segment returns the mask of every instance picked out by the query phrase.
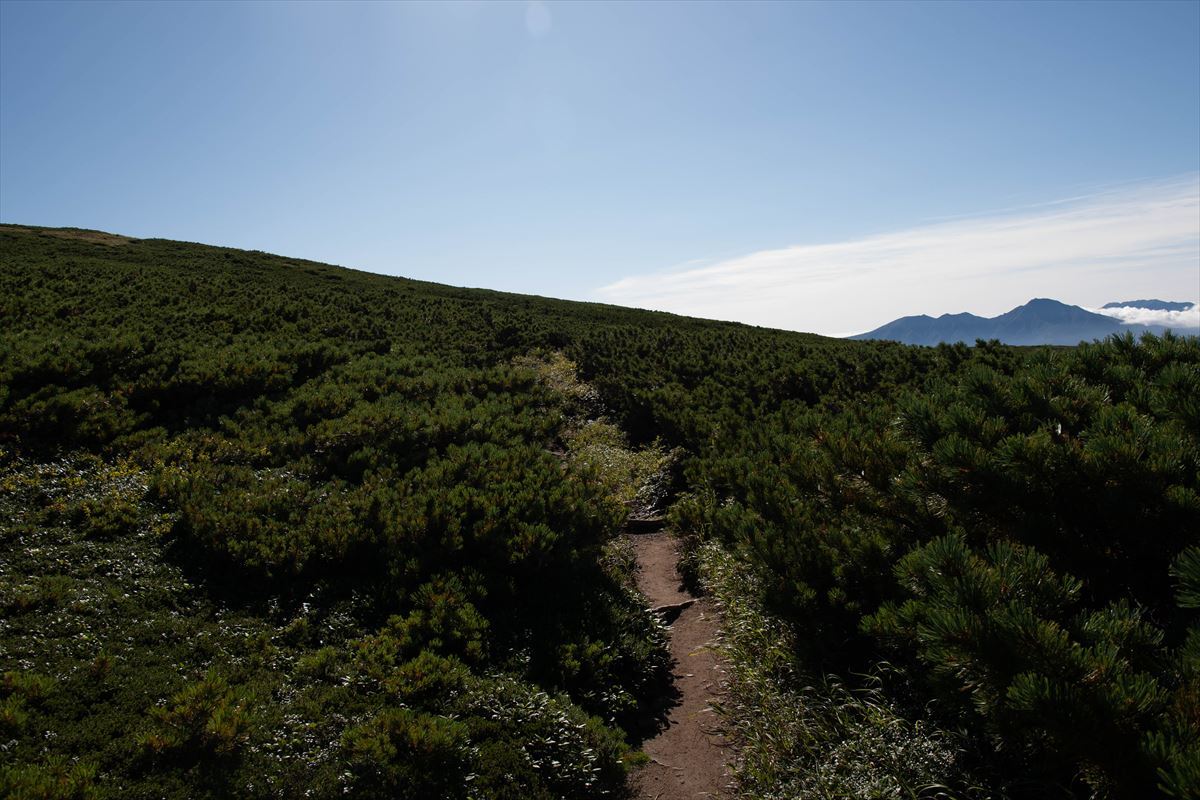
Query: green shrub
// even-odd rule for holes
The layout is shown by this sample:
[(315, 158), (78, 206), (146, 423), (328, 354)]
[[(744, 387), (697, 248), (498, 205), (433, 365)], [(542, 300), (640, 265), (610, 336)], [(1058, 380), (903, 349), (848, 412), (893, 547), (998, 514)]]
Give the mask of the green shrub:
[(1080, 611), (1081, 581), (1054, 573), (1046, 557), (1026, 547), (997, 542), (981, 554), (973, 553), (962, 537), (946, 537), (929, 543), (901, 559), (896, 568), (897, 578), (913, 598), (898, 606), (888, 605), (865, 623), (880, 636), (912, 648), (941, 697), (968, 699), (973, 715), (1014, 751), (1027, 753), (1029, 769), (1052, 756), (1054, 770), (1066, 772), (1080, 765), (1085, 779), (1097, 789), (1125, 796), (1153, 783), (1155, 763), (1141, 748), (1141, 740), (1166, 708), (1168, 693), (1148, 670), (1160, 659), (1163, 635), (1125, 602), (1094, 612)]
[(80, 526), (91, 536), (103, 539), (112, 539), (136, 530), (139, 518), (139, 510), (136, 504), (117, 496), (111, 496), (97, 499), (89, 498), (69, 509), (68, 515), (72, 522)]
[(50, 756), (44, 762), (16, 765), (0, 765), (0, 794), (11, 800), (90, 800), (99, 796), (97, 784), (97, 768), (89, 762), (71, 763), (61, 756)]
[(210, 671), (204, 678), (189, 685), (172, 696), (165, 706), (150, 709), (153, 722), (149, 730), (136, 736), (139, 746), (149, 755), (185, 761), (234, 758), (250, 736), (250, 716), (246, 700), (218, 673)]
[(511, 678), (500, 677), (478, 682), (457, 701), (454, 707), (463, 715), (470, 739), (477, 748), (476, 775), (473, 790), (477, 797), (515, 800), (526, 797), (576, 800), (613, 794), (624, 785), (624, 770), (621, 757), (625, 748), (620, 736), (597, 719), (584, 715), (565, 698), (556, 698)]
[(341, 741), (353, 776), (347, 790), (357, 797), (396, 800), (449, 800), (465, 797), (471, 777), (465, 726), (446, 717), (423, 713), (404, 708), (390, 708), (365, 723), (347, 730)]

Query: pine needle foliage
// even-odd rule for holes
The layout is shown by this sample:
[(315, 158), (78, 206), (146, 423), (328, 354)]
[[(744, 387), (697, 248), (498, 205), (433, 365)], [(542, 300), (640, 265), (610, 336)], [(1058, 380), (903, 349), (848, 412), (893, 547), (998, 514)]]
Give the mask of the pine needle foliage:
[[(612, 544), (624, 517), (670, 512), (698, 582), (705, 548), (719, 547), (754, 579), (728, 582), (724, 598), (733, 620), (745, 607), (785, 644), (769, 650), (778, 675), (811, 676), (758, 696), (767, 718), (808, 732), (773, 752), (807, 765), (805, 775), (763, 760), (755, 797), (827, 796), (1196, 797), (1200, 780), (1200, 558), (1200, 344), (1195, 339), (1119, 337), (1075, 348), (1019, 349), (986, 342), (930, 348), (838, 340), (619, 308), (447, 287), (253, 252), (81, 232), (0, 226), (0, 755), (0, 792), (16, 797), (291, 797), (295, 796), (614, 797), (624, 790), (623, 760), (669, 672), (662, 629), (630, 590), (630, 564)], [(872, 772), (849, 763), (860, 756), (879, 763)], [(759, 685), (748, 658), (744, 686)]]

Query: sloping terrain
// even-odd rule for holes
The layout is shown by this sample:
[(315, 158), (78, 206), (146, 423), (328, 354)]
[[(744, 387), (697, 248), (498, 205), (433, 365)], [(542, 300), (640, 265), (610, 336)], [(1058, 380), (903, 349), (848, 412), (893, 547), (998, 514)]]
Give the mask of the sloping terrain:
[[(636, 721), (659, 702), (667, 676), (666, 645), (620, 565), (605, 554), (647, 477), (615, 428), (577, 423), (608, 411), (646, 443), (660, 427), (644, 414), (662, 377), (630, 372), (675, 350), (691, 384), (721, 371), (707, 360), (774, 351), (781, 366), (827, 345), (820, 339), (622, 309), (444, 287), (256, 253), (84, 231), (1, 227), (0, 435), (4, 515), (0, 632), (6, 747), (1, 758), (4, 792), (18, 796), (291, 796), (300, 785), (313, 796), (601, 796), (623, 787), (622, 753), (639, 739)], [(581, 387), (556, 351), (586, 359), (604, 399)]]
[(0, 795), (22, 797), (614, 798), (629, 791), (626, 766), (651, 751), (673, 678), (668, 637), (634, 586), (635, 564), (618, 539), (627, 518), (665, 511), (680, 536), (681, 576), (694, 591), (708, 585), (725, 611), (729, 694), (719, 703), (737, 755), (727, 762), (737, 791), (748, 797), (1097, 797), (1194, 796), (1200, 781), (1200, 405), (1200, 345), (1194, 339), (1126, 337), (1064, 351), (844, 341), (606, 306), (441, 286), (227, 248), (81, 232), (0, 226)]

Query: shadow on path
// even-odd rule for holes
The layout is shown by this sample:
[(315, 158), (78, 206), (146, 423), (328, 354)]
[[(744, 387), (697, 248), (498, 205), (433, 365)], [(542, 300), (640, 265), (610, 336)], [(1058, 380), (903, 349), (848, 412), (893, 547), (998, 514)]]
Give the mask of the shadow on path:
[[(652, 760), (632, 777), (633, 796), (642, 800), (693, 800), (729, 797), (726, 763), (730, 745), (718, 730), (719, 720), (710, 705), (721, 693), (723, 668), (711, 646), (718, 633), (718, 616), (707, 598), (695, 598), (683, 588), (677, 569), (677, 542), (667, 531), (631, 534), (639, 566), (638, 585), (652, 608), (656, 609), (671, 629), (670, 646), (673, 659), (674, 690), (664, 698), (666, 724), (643, 743), (643, 750)], [(654, 716), (661, 721), (663, 714), (659, 708)]]

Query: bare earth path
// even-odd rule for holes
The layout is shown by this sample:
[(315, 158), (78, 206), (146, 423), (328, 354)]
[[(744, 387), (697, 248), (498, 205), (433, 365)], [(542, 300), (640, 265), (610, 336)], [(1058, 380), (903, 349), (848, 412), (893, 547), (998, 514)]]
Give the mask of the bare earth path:
[(716, 729), (718, 720), (710, 705), (720, 692), (722, 669), (714, 651), (707, 646), (716, 639), (718, 625), (716, 613), (707, 598), (694, 598), (682, 588), (676, 567), (678, 559), (675, 540), (668, 532), (631, 535), (639, 563), (638, 586), (653, 607), (685, 605), (667, 612), (666, 619), (671, 628), (671, 653), (675, 661), (674, 676), (678, 704), (671, 709), (666, 728), (644, 743), (643, 748), (652, 760), (633, 778), (634, 796), (640, 800), (694, 800), (728, 797), (726, 762), (728, 743)]

